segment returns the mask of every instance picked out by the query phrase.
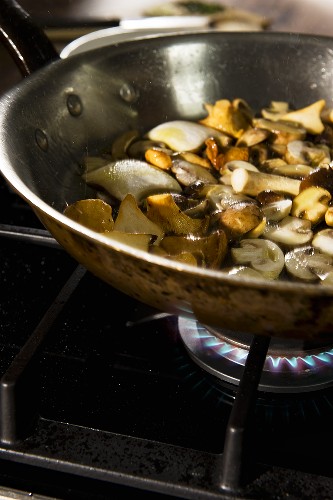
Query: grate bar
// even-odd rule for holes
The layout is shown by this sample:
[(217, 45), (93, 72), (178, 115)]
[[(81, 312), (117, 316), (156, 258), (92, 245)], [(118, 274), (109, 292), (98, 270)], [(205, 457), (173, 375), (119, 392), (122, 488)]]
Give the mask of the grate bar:
[(243, 375), (241, 379), (231, 413), (226, 431), (224, 450), (222, 456), (220, 483), (222, 489), (228, 491), (237, 491), (242, 487), (245, 480), (244, 463), (251, 463), (251, 461), (247, 461), (245, 455), (247, 448), (247, 440), (249, 428), (252, 421), (252, 414), (257, 394), (257, 390), (260, 380), (270, 341), (270, 336), (254, 336), (252, 341), (245, 365)]
[(0, 235), (7, 238), (19, 240), (46, 246), (53, 247), (61, 249), (62, 248), (59, 243), (55, 240), (47, 230), (42, 229), (18, 226), (4, 224), (0, 224)]
[(0, 380), (0, 439), (3, 443), (12, 444), (28, 435), (38, 416), (39, 400), (39, 378), (36, 363), (33, 363), (47, 333), (58, 316), (71, 295), (74, 291), (87, 270), (79, 265), (75, 270), (67, 281), (54, 301), (45, 314), (36, 328)]

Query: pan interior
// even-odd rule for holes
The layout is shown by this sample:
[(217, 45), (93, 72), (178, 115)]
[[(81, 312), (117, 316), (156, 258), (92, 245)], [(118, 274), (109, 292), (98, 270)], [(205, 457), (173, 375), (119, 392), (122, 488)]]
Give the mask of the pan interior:
[(208, 33), (178, 34), (119, 43), (55, 62), (25, 80), (0, 101), (1, 171), (15, 187), (19, 178), (28, 190), (23, 194), (29, 198), (29, 190), (50, 206), (62, 212), (66, 204), (93, 194), (81, 178), (81, 161), (84, 155), (107, 149), (117, 135), (131, 128), (143, 133), (158, 123), (178, 118), (195, 120), (206, 115), (204, 103), (212, 103), (219, 99), (244, 98), (258, 111), (272, 100), (284, 100), (297, 107), (308, 104), (320, 98), (325, 98), (330, 106), (333, 98), (333, 42), (332, 38), (272, 33)]

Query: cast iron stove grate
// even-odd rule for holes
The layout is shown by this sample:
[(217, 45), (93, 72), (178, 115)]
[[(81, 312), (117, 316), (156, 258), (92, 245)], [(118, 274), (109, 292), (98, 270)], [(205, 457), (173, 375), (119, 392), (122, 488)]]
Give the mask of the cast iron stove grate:
[[(200, 499), (247, 498), (330, 498), (333, 482), (329, 466), (324, 470), (299, 466), (297, 452), (292, 464), (275, 461), (260, 462), (261, 452), (270, 446), (269, 437), (260, 438), (253, 417), (257, 395), (256, 389), (268, 346), (268, 339), (254, 338), (237, 395), (231, 390), (227, 404), (220, 404), (223, 394), (212, 385), (204, 397), (198, 397), (198, 387), (210, 387), (208, 378), (189, 358), (177, 334), (176, 318), (161, 315), (97, 280), (65, 254), (41, 226), (29, 208), (5, 187), (1, 186), (2, 222), (0, 226), (2, 274), (0, 322), (1, 326), (0, 445), (0, 488), (55, 498), (108, 498), (139, 497), (143, 491), (146, 498), (171, 497)], [(331, 432), (325, 441), (328, 448), (333, 444)], [(184, 367), (190, 367), (187, 376)], [(320, 432), (314, 438), (322, 439)]]

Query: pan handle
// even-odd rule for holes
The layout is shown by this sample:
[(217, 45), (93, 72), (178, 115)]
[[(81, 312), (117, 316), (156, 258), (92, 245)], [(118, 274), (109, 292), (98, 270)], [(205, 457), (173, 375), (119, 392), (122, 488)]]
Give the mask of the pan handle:
[(0, 0), (0, 41), (4, 44), (24, 78), (44, 66), (55, 60), (60, 59), (59, 55), (51, 42), (46, 35), (42, 28), (35, 23), (27, 12), (14, 0)]

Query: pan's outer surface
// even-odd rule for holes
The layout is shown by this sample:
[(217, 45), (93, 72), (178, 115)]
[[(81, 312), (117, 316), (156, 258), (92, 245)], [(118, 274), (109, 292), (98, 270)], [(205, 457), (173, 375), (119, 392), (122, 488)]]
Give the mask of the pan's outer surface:
[(33, 208), (45, 226), (72, 256), (104, 281), (143, 302), (168, 312), (197, 318), (203, 324), (274, 336), (331, 341), (333, 337), (333, 288), (299, 283), (246, 280), (215, 271), (199, 269), (173, 262), (114, 243), (72, 222), (61, 214), (65, 205), (93, 194), (81, 179), (79, 163), (84, 153), (92, 154), (111, 142), (121, 132), (133, 128), (143, 132), (159, 123), (177, 118), (196, 119), (205, 116), (203, 103), (212, 103), (219, 99), (244, 98), (258, 111), (272, 100), (283, 100), (298, 108), (323, 98), (332, 106), (333, 88), (333, 38), (280, 33), (203, 33), (181, 34), (124, 42), (54, 62), (35, 72), (7, 94), (0, 102), (0, 166), (2, 174), (14, 188)]

